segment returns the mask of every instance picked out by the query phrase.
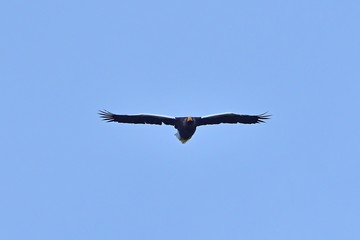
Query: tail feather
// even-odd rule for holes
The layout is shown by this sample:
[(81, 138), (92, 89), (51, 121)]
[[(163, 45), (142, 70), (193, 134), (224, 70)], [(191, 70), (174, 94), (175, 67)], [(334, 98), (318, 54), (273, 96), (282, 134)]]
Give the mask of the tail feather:
[(185, 139), (180, 136), (179, 132), (175, 133), (175, 135), (179, 140), (180, 142), (181, 140), (182, 144), (184, 144), (190, 139)]

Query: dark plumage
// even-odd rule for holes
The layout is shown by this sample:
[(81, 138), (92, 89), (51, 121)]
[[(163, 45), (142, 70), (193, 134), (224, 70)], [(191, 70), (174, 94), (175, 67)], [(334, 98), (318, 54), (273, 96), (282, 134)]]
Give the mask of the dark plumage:
[(223, 123), (236, 124), (236, 123), (249, 124), (261, 123), (270, 118), (270, 115), (263, 114), (257, 115), (242, 115), (231, 113), (227, 113), (208, 116), (202, 117), (171, 117), (156, 115), (147, 114), (127, 115), (117, 115), (105, 110), (101, 110), (103, 111), (99, 111), (100, 117), (104, 120), (108, 122), (128, 123), (137, 124), (151, 124), (162, 125), (162, 124), (175, 126), (174, 127), (179, 131), (175, 134), (181, 142), (184, 143), (192, 137), (196, 130), (198, 126), (219, 124)]

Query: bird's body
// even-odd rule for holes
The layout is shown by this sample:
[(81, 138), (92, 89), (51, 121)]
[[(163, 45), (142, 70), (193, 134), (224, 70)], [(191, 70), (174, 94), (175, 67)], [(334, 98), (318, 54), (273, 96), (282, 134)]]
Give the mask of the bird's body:
[(128, 123), (137, 124), (151, 124), (162, 125), (162, 124), (174, 126), (178, 132), (175, 134), (179, 140), (183, 143), (187, 141), (192, 137), (196, 130), (198, 126), (226, 123), (234, 124), (239, 123), (248, 124), (252, 124), (264, 122), (264, 120), (269, 119), (270, 115), (263, 114), (259, 115), (243, 115), (231, 113), (218, 114), (202, 117), (172, 117), (156, 115), (147, 114), (127, 115), (118, 115), (104, 110), (99, 112), (102, 119), (108, 122)]
[(196, 122), (197, 124), (196, 118), (190, 117), (179, 117), (181, 118), (176, 118), (177, 120), (175, 127), (178, 131), (175, 135), (182, 143), (185, 143), (192, 137), (196, 130)]

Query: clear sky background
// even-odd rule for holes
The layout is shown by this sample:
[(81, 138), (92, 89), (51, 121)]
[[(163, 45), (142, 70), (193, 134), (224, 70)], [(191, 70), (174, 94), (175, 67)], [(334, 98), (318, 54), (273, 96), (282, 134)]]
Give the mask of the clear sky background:
[[(360, 1), (282, 1), (166, 1), (162, 0), (148, 1), (33, 1), (13, 0), (0, 3), (0, 102), (1, 106), (0, 173), (0, 240), (117, 239), (138, 240), (261, 239), (287, 240), (322, 239), (360, 239), (360, 130), (359, 126), (360, 108)], [(116, 124), (102, 122), (97, 113), (101, 108), (120, 114), (150, 113), (177, 116), (199, 116), (225, 112), (259, 114), (267, 111), (273, 116), (266, 124), (250, 125), (225, 125), (201, 127), (190, 141), (183, 145), (174, 137), (175, 129), (169, 126)]]

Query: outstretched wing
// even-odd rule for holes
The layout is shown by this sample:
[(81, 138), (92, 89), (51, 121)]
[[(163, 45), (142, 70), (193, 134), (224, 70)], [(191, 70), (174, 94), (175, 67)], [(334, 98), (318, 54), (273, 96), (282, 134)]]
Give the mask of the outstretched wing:
[(170, 125), (175, 125), (175, 118), (162, 116), (145, 114), (129, 115), (117, 115), (105, 110), (102, 110), (98, 112), (100, 116), (104, 121), (111, 122), (125, 123), (138, 124), (150, 124), (163, 125), (161, 124)]
[(247, 124), (252, 124), (264, 122), (264, 120), (269, 119), (271, 115), (266, 115), (266, 113), (258, 115), (243, 115), (231, 113), (226, 113), (224, 114), (220, 114), (202, 117), (198, 120), (198, 126), (205, 125), (209, 125), (225, 123), (234, 124), (238, 123)]

